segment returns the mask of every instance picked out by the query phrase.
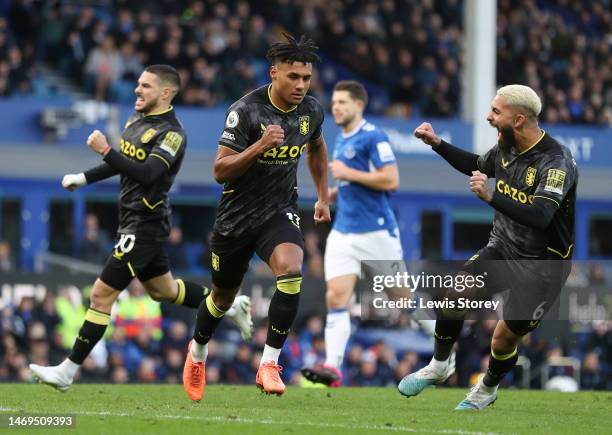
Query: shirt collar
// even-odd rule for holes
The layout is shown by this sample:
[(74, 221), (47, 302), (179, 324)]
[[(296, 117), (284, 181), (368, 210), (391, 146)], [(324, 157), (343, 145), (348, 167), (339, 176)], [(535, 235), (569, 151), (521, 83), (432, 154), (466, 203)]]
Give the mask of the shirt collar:
[(351, 131), (347, 133), (342, 132), (342, 137), (345, 138), (349, 138), (353, 136), (358, 133), (361, 129), (366, 123), (366, 119), (362, 119), (360, 123)]

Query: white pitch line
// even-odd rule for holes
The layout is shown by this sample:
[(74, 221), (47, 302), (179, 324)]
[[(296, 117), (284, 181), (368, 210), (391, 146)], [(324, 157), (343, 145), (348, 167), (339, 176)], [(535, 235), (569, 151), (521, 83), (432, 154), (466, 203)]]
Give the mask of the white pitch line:
[[(311, 427), (346, 429), (355, 429), (419, 433), (451, 434), (468, 435), (501, 435), (493, 432), (475, 432), (471, 431), (447, 429), (441, 430), (435, 430), (417, 429), (405, 426), (367, 425), (354, 425), (335, 423), (327, 423), (286, 421), (282, 421), (270, 419), (253, 419), (238, 417), (206, 416), (168, 415), (154, 415), (152, 418), (174, 420), (193, 420), (226, 423), (255, 424), (262, 424), (266, 425), (270, 424), (297, 425)], [(100, 416), (142, 418), (147, 418), (147, 416), (133, 413), (128, 413), (101, 411), (102, 412), (90, 411), (72, 411), (65, 414), (70, 414), (90, 416)], [(22, 409), (6, 408), (0, 408), (0, 411), (20, 412)]]

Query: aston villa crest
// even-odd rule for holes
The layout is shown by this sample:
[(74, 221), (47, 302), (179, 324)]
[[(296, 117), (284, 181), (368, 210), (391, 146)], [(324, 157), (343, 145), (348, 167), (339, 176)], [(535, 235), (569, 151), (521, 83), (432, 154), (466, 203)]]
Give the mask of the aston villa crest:
[(535, 181), (537, 171), (534, 167), (530, 167), (527, 169), (525, 181), (527, 185), (528, 186), (532, 187)]
[(309, 134), (309, 116), (300, 116), (299, 119), (299, 126), (300, 134), (305, 135)]

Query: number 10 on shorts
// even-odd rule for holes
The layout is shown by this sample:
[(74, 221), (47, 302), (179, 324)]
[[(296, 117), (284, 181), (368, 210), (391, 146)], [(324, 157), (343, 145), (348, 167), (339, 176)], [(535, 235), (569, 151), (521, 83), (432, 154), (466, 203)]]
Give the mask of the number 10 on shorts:
[(123, 254), (130, 252), (133, 248), (135, 244), (135, 235), (127, 234), (122, 234), (119, 240), (114, 247), (116, 251), (118, 251)]

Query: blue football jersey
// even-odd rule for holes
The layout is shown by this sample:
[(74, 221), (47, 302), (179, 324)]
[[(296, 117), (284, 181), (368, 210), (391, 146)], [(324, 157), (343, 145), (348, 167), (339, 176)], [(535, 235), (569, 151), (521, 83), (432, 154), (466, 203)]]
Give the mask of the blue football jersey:
[[(389, 202), (389, 192), (371, 189), (361, 184), (347, 181), (338, 181), (337, 210), (333, 228), (341, 233), (362, 233), (386, 229), (392, 232), (397, 228), (397, 223)], [(348, 167), (362, 171), (374, 171), (386, 165), (397, 163), (385, 132), (373, 125), (363, 120), (354, 131), (347, 134), (341, 133), (336, 139), (333, 158), (344, 162)]]

